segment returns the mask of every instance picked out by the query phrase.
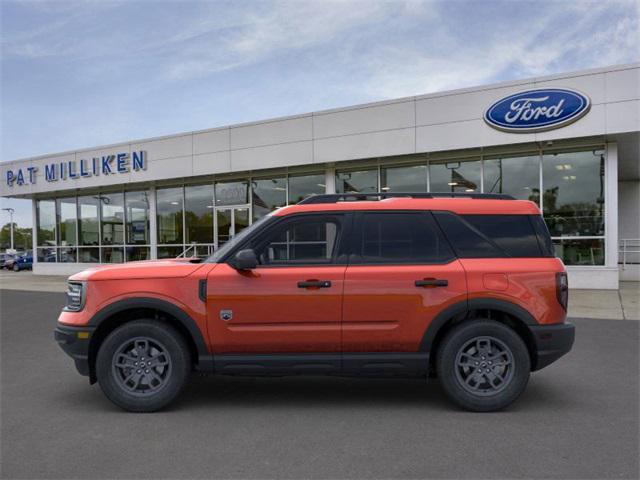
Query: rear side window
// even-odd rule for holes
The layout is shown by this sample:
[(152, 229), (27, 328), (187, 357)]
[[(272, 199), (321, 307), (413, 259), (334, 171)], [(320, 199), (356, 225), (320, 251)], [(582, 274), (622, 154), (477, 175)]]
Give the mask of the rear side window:
[(446, 263), (454, 258), (453, 252), (439, 230), (430, 214), (422, 212), (411, 213), (399, 212), (385, 212), (383, 213), (364, 213), (361, 218), (361, 224), (358, 246), (354, 251), (359, 252), (359, 260), (363, 263), (384, 263), (389, 264), (408, 263), (417, 264)]
[(541, 249), (543, 257), (555, 257), (555, 252), (553, 242), (550, 235), (549, 231), (541, 215), (533, 215), (529, 217), (535, 230), (538, 238), (539, 245)]
[(529, 215), (467, 215), (461, 216), (447, 212), (436, 212), (435, 216), (455, 250), (458, 256), (462, 258), (538, 257), (545, 256), (542, 252), (537, 232)]

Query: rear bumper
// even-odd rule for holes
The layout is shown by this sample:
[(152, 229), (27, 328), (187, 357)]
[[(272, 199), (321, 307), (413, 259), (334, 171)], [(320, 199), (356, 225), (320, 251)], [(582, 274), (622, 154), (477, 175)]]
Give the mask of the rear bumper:
[(573, 345), (575, 337), (575, 328), (573, 324), (569, 323), (563, 323), (561, 324), (529, 326), (533, 335), (536, 347), (537, 358), (532, 370), (539, 370), (549, 365), (570, 351)]
[(89, 360), (88, 356), (90, 339), (94, 329), (89, 327), (74, 327), (59, 325), (54, 329), (54, 337), (57, 342), (65, 353), (71, 357), (74, 361), (76, 368), (81, 375), (90, 376)]

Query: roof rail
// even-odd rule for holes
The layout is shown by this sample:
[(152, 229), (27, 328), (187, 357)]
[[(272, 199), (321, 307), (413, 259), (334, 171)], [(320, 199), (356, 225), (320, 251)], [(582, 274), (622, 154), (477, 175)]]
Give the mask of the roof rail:
[(377, 192), (373, 193), (351, 193), (329, 194), (318, 194), (310, 195), (297, 204), (310, 204), (333, 203), (355, 201), (370, 201), (381, 200), (389, 198), (418, 198), (422, 199), (445, 198), (465, 198), (480, 199), (503, 200), (514, 200), (514, 197), (504, 194), (482, 193), (462, 193), (442, 192), (420, 193), (396, 192)]

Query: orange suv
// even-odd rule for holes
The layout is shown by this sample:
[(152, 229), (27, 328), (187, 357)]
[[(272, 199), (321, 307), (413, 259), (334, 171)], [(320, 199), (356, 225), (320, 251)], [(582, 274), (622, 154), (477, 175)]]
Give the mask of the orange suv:
[(567, 278), (563, 262), (554, 256), (552, 241), (537, 206), (530, 201), (516, 200), (504, 195), (378, 193), (311, 196), (296, 205), (281, 208), (254, 223), (206, 259), (179, 259), (139, 262), (93, 268), (70, 277), (66, 305), (59, 318), (54, 338), (73, 359), (79, 372), (100, 385), (107, 398), (122, 408), (135, 412), (155, 411), (175, 400), (192, 371), (229, 375), (277, 376), (310, 374), (387, 377), (420, 377), (437, 376), (449, 398), (465, 409), (488, 412), (509, 406), (524, 390), (531, 371), (540, 370), (569, 351), (574, 341), (574, 326), (565, 322), (568, 295)]

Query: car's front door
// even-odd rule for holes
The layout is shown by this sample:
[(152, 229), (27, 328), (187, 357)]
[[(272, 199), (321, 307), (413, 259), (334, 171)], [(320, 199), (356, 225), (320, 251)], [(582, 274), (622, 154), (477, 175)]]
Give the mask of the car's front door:
[(357, 215), (354, 231), (353, 251), (345, 278), (342, 352), (417, 352), (425, 330), (436, 315), (449, 306), (466, 300), (466, 281), (464, 269), (453, 253), (429, 212), (364, 212)]
[(272, 354), (322, 352), (336, 353), (340, 351), (342, 299), (346, 266), (345, 257), (341, 252), (342, 239), (347, 225), (347, 214), (305, 214), (283, 219), (239, 248), (253, 248), (259, 260), (257, 268), (247, 271), (238, 271), (226, 263), (216, 266), (209, 275), (207, 283), (207, 304), (210, 341), (216, 354)]

